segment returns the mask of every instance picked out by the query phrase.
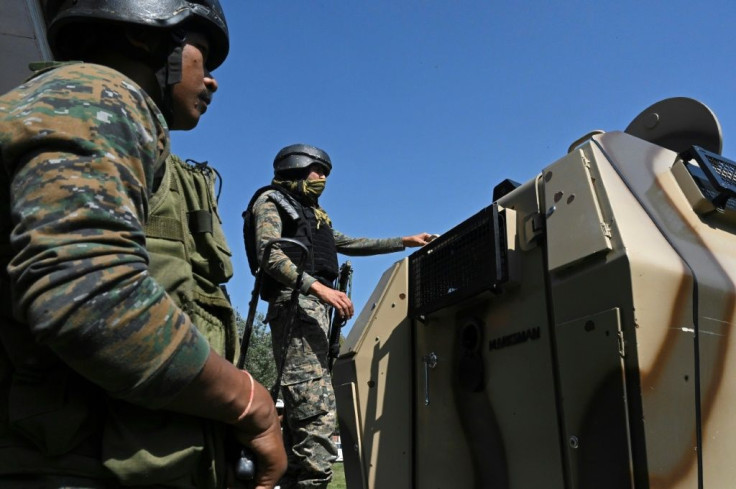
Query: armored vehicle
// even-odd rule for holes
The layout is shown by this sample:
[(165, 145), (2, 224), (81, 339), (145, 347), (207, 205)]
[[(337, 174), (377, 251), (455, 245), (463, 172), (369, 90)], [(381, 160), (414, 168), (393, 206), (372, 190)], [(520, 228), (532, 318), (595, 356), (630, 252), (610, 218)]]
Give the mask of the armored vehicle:
[(720, 123), (710, 109), (694, 99), (673, 97), (648, 107), (623, 131), (595, 131), (572, 144), (567, 154), (521, 185), (507, 180), (496, 185), (491, 203), (425, 247), (386, 270), (343, 345), (333, 373), (348, 489), (422, 488), (586, 489), (734, 487), (736, 466), (731, 460), (736, 441), (736, 344), (731, 344), (736, 302), (736, 163), (720, 155), (722, 144)]

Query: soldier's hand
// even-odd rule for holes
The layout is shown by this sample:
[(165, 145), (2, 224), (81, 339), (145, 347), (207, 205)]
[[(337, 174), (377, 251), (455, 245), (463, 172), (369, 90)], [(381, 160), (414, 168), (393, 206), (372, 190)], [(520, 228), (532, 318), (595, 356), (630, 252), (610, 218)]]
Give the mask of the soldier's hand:
[(425, 233), (420, 233), (415, 235), (410, 236), (402, 237), (402, 244), (406, 247), (416, 247), (423, 246), (436, 239), (439, 235), (435, 234)]
[[(280, 424), (275, 406), (269, 393), (262, 385), (257, 382), (253, 381), (253, 401), (247, 414), (235, 424), (236, 431), (235, 435), (237, 440), (243, 445), (249, 448), (256, 458), (255, 462), (256, 470), (254, 482), (255, 489), (272, 489), (286, 470), (287, 461)], [(235, 484), (230, 487), (240, 487)]]
[(336, 312), (344, 319), (350, 319), (354, 313), (354, 307), (352, 302), (348, 296), (344, 293), (326, 286), (316, 280), (310, 288), (310, 292), (312, 293), (325, 303), (335, 308)]
[(278, 416), (269, 392), (248, 373), (237, 368), (211, 349), (210, 353), (198, 375), (187, 384), (164, 408), (173, 411), (223, 422), (233, 427), (235, 437), (239, 443), (250, 449), (256, 458), (255, 489), (272, 489), (286, 470), (287, 462)]

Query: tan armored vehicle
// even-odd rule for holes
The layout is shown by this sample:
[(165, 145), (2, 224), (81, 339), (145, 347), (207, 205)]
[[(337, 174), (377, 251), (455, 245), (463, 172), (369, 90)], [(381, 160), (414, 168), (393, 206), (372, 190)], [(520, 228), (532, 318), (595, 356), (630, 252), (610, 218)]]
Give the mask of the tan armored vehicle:
[(710, 109), (693, 99), (674, 98), (657, 103), (640, 114), (623, 133), (595, 131), (573, 144), (568, 153), (522, 185), (506, 181), (495, 187), (493, 203), (385, 272), (348, 336), (333, 372), (348, 489), (569, 488), (728, 488), (736, 486), (736, 344), (730, 344), (736, 304), (736, 163), (721, 156), (721, 129)]

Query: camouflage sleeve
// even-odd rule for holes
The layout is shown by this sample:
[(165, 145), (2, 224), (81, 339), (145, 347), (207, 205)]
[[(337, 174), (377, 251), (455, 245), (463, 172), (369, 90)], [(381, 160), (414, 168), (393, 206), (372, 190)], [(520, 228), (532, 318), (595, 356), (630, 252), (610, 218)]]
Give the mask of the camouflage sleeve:
[[(261, 261), (265, 247), (269, 240), (282, 237), (282, 218), (276, 204), (268, 197), (270, 192), (264, 192), (256, 201), (253, 207), (253, 211), (255, 218), (255, 231), (259, 262)], [(296, 266), (278, 247), (274, 246), (269, 257), (265, 270), (269, 275), (281, 283), (291, 288), (295, 287), (298, 275)], [(308, 294), (309, 289), (316, 279), (308, 273), (304, 273), (301, 289), (302, 293)]]
[(352, 238), (343, 234), (333, 228), (333, 232), (338, 252), (345, 255), (352, 256), (364, 256), (389, 253), (404, 250), (405, 248), (400, 237), (380, 239), (366, 238)]
[(16, 317), (28, 326), (38, 342), (46, 345), (67, 364), (114, 396), (149, 407), (164, 406), (198, 374), (209, 353), (209, 345), (149, 274), (143, 227), (153, 172), (169, 149), (165, 125), (152, 101), (137, 87), (112, 69), (80, 64), (62, 67), (42, 75), (0, 98), (0, 143), (3, 168), (12, 178), (9, 195), (12, 215), (11, 246), (14, 255), (8, 267), (13, 292)]

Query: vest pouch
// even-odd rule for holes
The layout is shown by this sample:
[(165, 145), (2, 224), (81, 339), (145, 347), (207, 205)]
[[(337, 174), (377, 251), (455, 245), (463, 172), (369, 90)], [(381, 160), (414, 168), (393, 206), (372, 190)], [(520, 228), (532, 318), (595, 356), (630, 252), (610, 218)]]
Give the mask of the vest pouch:
[(211, 234), (193, 235), (196, 252), (192, 254), (191, 261), (194, 274), (206, 278), (210, 283), (218, 285), (226, 282), (233, 276), (233, 268), (231, 259), (232, 253), (226, 245), (215, 240)]
[(230, 335), (234, 333), (228, 331), (228, 325), (224, 325), (223, 322), (206, 310), (196, 302), (191, 302), (185, 306), (186, 312), (198, 329), (206, 338), (211, 347), (220, 355), (228, 359), (232, 359), (234, 355), (234, 347), (237, 342)]
[(186, 214), (186, 226), (185, 239), (189, 241), (187, 248), (191, 255), (189, 259), (195, 276), (199, 276), (216, 286), (226, 282), (234, 275), (231, 260), (232, 254), (228, 246), (217, 209), (217, 203), (214, 188), (216, 172), (209, 166), (199, 164), (191, 165), (172, 154), (167, 169), (171, 174), (171, 179), (175, 180), (178, 193), (176, 206)]
[(29, 440), (48, 456), (62, 455), (70, 452), (83, 441), (98, 430), (98, 410), (93, 408), (97, 403), (94, 398), (100, 399), (103, 395), (96, 387), (69, 370), (58, 365), (48, 371), (34, 372), (19, 370), (13, 373), (9, 393), (9, 424), (12, 431)]
[(217, 486), (216, 477), (210, 467), (211, 460), (206, 456), (208, 452), (205, 441), (205, 421), (198, 418), (168, 411), (153, 411), (118, 400), (109, 399), (107, 421), (104, 428), (102, 444), (102, 461), (104, 466), (114, 473), (123, 486), (134, 485), (152, 486), (157, 485), (187, 489), (213, 489)]

